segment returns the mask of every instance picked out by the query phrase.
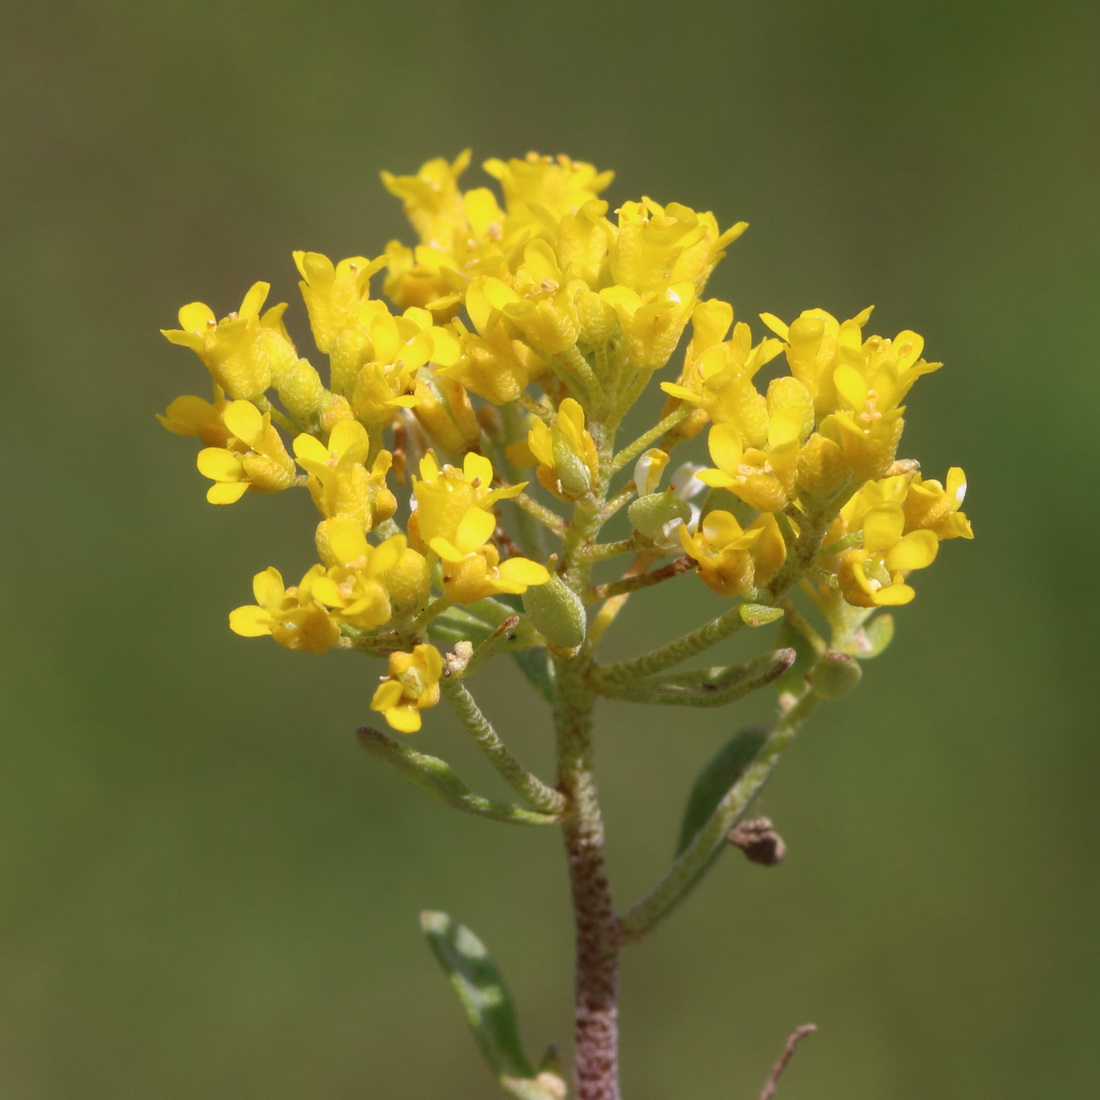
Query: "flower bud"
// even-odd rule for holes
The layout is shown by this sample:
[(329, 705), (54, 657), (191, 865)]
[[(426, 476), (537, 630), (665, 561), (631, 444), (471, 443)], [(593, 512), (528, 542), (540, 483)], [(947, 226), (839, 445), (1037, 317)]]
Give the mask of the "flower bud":
[(811, 672), (809, 677), (814, 693), (824, 700), (837, 700), (850, 692), (860, 681), (862, 674), (861, 666), (854, 658), (847, 654), (829, 651), (822, 656)]
[(290, 414), (301, 423), (308, 423), (318, 415), (326, 402), (328, 394), (316, 369), (306, 359), (301, 358), (285, 372), (278, 382), (278, 391), (280, 399)]
[(551, 642), (564, 648), (573, 649), (581, 645), (586, 637), (587, 620), (584, 606), (579, 596), (564, 584), (557, 575), (552, 575), (547, 582), (527, 589), (523, 596), (524, 609), (533, 625)]
[(671, 490), (660, 493), (654, 493), (639, 498), (632, 502), (628, 510), (629, 519), (634, 529), (646, 538), (652, 541), (659, 539), (665, 533), (667, 526), (681, 521), (688, 522), (691, 517), (691, 508), (687, 502), (676, 497)]

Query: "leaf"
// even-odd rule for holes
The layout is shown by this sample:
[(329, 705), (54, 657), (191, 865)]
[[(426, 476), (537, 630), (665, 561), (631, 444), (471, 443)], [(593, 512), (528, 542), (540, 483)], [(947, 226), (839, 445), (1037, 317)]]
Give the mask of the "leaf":
[(472, 931), (444, 912), (426, 911), (420, 914), (420, 924), (432, 950), (454, 988), (464, 1014), (485, 1059), (503, 1090), (518, 1100), (561, 1100), (565, 1092), (555, 1086), (561, 1079), (548, 1073), (538, 1078), (522, 1047), (513, 1003), (500, 974), (483, 943)]
[(363, 727), (358, 730), (361, 744), (373, 755), (392, 765), (419, 787), (443, 802), (465, 812), (507, 823), (534, 825), (556, 824), (558, 820), (557, 816), (528, 810), (505, 803), (492, 801), (470, 791), (449, 765), (440, 758), (419, 752), (373, 728)]
[(691, 790), (685, 810), (676, 851), (677, 857), (683, 852), (699, 830), (706, 824), (719, 803), (753, 761), (768, 736), (767, 728), (751, 725), (735, 733), (718, 751), (700, 772)]
[(548, 652), (541, 647), (516, 651), (512, 653), (513, 658), (530, 683), (535, 687), (548, 703), (554, 704), (554, 673)]

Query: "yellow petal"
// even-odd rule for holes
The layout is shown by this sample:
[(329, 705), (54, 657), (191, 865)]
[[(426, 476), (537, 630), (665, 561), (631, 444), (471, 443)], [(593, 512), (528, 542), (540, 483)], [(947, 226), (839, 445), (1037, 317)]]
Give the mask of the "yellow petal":
[(338, 517), (329, 520), (326, 526), (326, 536), (334, 559), (342, 564), (347, 565), (368, 557), (370, 550), (362, 529), (355, 521)]
[(267, 569), (255, 575), (253, 579), (253, 592), (258, 604), (266, 608), (279, 607), (285, 595), (285, 586), (279, 571), (273, 567), (268, 567)]
[(231, 611), (229, 617), (229, 627), (235, 633), (244, 637), (258, 637), (271, 634), (272, 618), (270, 614), (265, 608), (254, 605), (245, 605)]
[(710, 432), (708, 438), (708, 449), (717, 466), (726, 474), (736, 474), (743, 458), (743, 447), (739, 431), (730, 424), (717, 424)]
[(441, 537), (433, 537), (429, 543), (430, 549), (436, 553), (442, 560), (454, 564), (462, 562), (465, 558), (465, 554), (460, 551), (449, 541)]
[(904, 516), (899, 506), (895, 504), (870, 509), (863, 521), (864, 540), (863, 544), (864, 550), (871, 552), (888, 550), (898, 542), (904, 527)]
[(499, 567), (499, 573), (502, 579), (512, 584), (520, 584), (528, 587), (540, 585), (549, 581), (550, 575), (546, 568), (540, 564), (529, 559), (517, 557), (508, 559), (501, 563)]
[(235, 503), (247, 492), (250, 483), (243, 481), (238, 482), (219, 482), (211, 485), (207, 491), (206, 498), (209, 503), (219, 505), (225, 505)]
[(487, 490), (491, 487), (494, 474), (492, 465), (489, 459), (473, 452), (468, 452), (464, 458), (463, 467), (463, 472), (466, 480), (471, 483), (478, 481), (481, 487)]
[(189, 333), (202, 332), (208, 324), (215, 321), (214, 313), (208, 306), (200, 302), (194, 302), (186, 305), (181, 308), (178, 315), (181, 328)]
[(238, 455), (224, 448), (209, 447), (201, 449), (196, 458), (197, 468), (202, 475), (215, 481), (232, 482), (241, 480), (246, 476)]
[(918, 530), (905, 535), (890, 549), (885, 558), (886, 568), (892, 572), (925, 568), (933, 562), (937, 554), (939, 542), (935, 534), (928, 530)]
[(397, 680), (387, 679), (382, 682), (376, 690), (372, 698), (371, 709), (378, 710), (385, 710), (395, 707), (402, 698), (404, 691), (403, 687)]
[(258, 408), (247, 400), (235, 400), (228, 406), (223, 414), (223, 421), (230, 432), (235, 436), (252, 447), (258, 447), (264, 430), (264, 417)]
[(496, 526), (496, 520), (494, 515), (479, 508), (469, 508), (458, 524), (455, 537), (455, 545), (465, 553), (475, 550), (482, 546), (491, 538)]
[[(304, 469), (306, 463), (321, 465), (327, 464), (330, 457), (329, 451), (321, 441), (315, 437), (306, 433), (302, 433), (295, 437), (293, 444), (293, 451)], [(333, 430), (333, 436), (340, 425), (339, 423)]]
[(843, 364), (835, 369), (834, 378), (837, 391), (840, 395), (852, 408), (861, 409), (865, 406), (868, 394), (868, 388), (867, 383), (861, 374), (853, 367), (847, 364)]
[(406, 705), (387, 709), (384, 713), (387, 723), (394, 729), (402, 733), (415, 733), (421, 729), (422, 723), (419, 710), (414, 707)]

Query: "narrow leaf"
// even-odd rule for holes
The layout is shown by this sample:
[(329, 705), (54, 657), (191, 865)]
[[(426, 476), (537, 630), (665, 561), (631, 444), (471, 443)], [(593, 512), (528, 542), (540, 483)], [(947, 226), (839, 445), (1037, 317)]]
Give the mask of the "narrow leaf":
[(541, 647), (516, 651), (512, 653), (513, 658), (529, 682), (535, 687), (548, 703), (554, 704), (554, 675), (548, 652)]
[(531, 811), (512, 805), (493, 801), (471, 792), (448, 764), (440, 758), (419, 752), (370, 727), (362, 727), (358, 732), (361, 743), (373, 755), (392, 765), (419, 787), (443, 802), (465, 812), (508, 823), (535, 825), (555, 824), (559, 818), (553, 815)]
[(701, 827), (707, 823), (718, 804), (752, 762), (767, 738), (769, 732), (763, 727), (751, 726), (738, 731), (718, 751), (701, 771), (692, 788), (685, 810), (676, 851), (677, 856), (683, 852)]
[(564, 1094), (553, 1087), (555, 1081), (548, 1075), (539, 1081), (522, 1047), (513, 1003), (500, 974), (483, 943), (471, 930), (443, 912), (425, 910), (420, 917), (421, 927), (433, 952), (454, 988), (464, 1014), (485, 1059), (501, 1087), (517, 1100), (560, 1100)]

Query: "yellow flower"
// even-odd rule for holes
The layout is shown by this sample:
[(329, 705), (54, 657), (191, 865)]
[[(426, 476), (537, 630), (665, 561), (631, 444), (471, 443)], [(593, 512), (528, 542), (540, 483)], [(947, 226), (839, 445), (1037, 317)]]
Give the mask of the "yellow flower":
[(433, 323), (431, 314), (424, 310), (410, 308), (401, 316), (395, 317), (387, 312), (378, 312), (371, 317), (368, 330), (370, 350), (365, 352), (367, 359), (359, 369), (350, 394), (351, 403), (359, 419), (370, 425), (387, 426), (401, 407), (414, 408), (418, 402), (415, 392), (417, 371), (431, 360), (436, 341), (431, 331)]
[(495, 594), (521, 594), (529, 588), (547, 583), (551, 576), (543, 565), (524, 557), (513, 557), (501, 561), (499, 552), (493, 544), (486, 541), (495, 525), (491, 514), (487, 523), (480, 518), (487, 514), (473, 509), (459, 529), (455, 543), (442, 539), (432, 540), (432, 549), (440, 556), (442, 567), (442, 585), (444, 593), (453, 603), (468, 605)]
[(551, 427), (540, 419), (533, 420), (528, 436), (528, 445), (539, 463), (537, 474), (539, 482), (554, 495), (564, 501), (576, 500), (590, 492), (599, 475), (597, 451), (593, 438), (585, 428), (585, 417), (581, 405), (573, 398), (564, 398)]
[(727, 423), (716, 424), (708, 435), (709, 450), (717, 468), (703, 470), (697, 476), (703, 483), (716, 488), (727, 488), (752, 507), (763, 512), (783, 511), (793, 494), (799, 449), (799, 420), (791, 413), (780, 413), (769, 420), (767, 449), (745, 448), (738, 430)]
[(285, 588), (280, 572), (272, 567), (254, 576), (253, 589), (257, 604), (238, 607), (230, 613), (229, 622), (232, 632), (245, 637), (256, 637), (270, 634), (277, 643), (291, 650), (324, 653), (339, 642), (339, 627), (323, 604), (314, 597), (313, 586), (324, 574), (324, 566), (314, 565), (305, 575), (299, 585)]
[[(518, 399), (530, 382), (547, 371), (546, 363), (539, 354), (509, 331), (509, 326), (499, 322), (489, 327), (487, 332), (469, 332), (456, 320), (453, 324), (457, 335), (457, 346), (452, 356), (443, 361), (437, 349), (434, 359), (437, 375), (454, 379), (471, 392), (496, 405), (503, 405)], [(466, 305), (476, 323), (476, 296), (472, 284)], [(487, 319), (492, 307), (486, 307), (485, 312), (477, 315)]]
[(427, 644), (417, 644), (411, 653), (401, 652), (392, 653), (389, 658), (388, 675), (376, 690), (371, 703), (371, 709), (382, 713), (390, 727), (403, 733), (414, 733), (422, 727), (420, 710), (436, 705), (440, 697), (439, 681), (442, 674), (442, 659), (438, 650)]
[(423, 241), (437, 249), (449, 251), (458, 232), (467, 228), (462, 196), (456, 182), (470, 163), (471, 151), (467, 148), (452, 163), (443, 158), (435, 158), (422, 165), (415, 176), (397, 176), (385, 171), (381, 173), (383, 184), (391, 193), (404, 200), (404, 209), (406, 216)]
[(701, 214), (677, 202), (663, 207), (647, 197), (638, 202), (625, 202), (618, 211), (618, 233), (611, 250), (610, 263), (611, 275), (615, 283), (632, 289), (642, 295), (681, 283), (690, 283), (693, 293), (700, 292), (718, 260), (724, 255), (723, 248), (742, 234), (747, 227), (747, 222), (740, 222), (723, 233), (719, 232), (714, 215), (708, 212)]
[[(712, 303), (700, 303), (708, 307), (704, 313), (702, 327), (693, 334), (681, 379), (679, 383), (662, 383), (662, 389), (670, 395), (701, 407), (715, 424), (725, 424), (736, 428), (742, 439), (751, 446), (759, 447), (767, 440), (769, 419), (767, 399), (758, 392), (752, 380), (756, 373), (780, 353), (781, 343), (768, 337), (753, 348), (749, 326), (740, 322), (734, 326), (732, 338), (725, 342), (711, 343), (725, 319), (725, 311), (715, 309)], [(732, 309), (728, 314), (732, 321)]]
[(914, 598), (915, 592), (904, 580), (909, 571), (929, 566), (937, 555), (938, 541), (934, 533), (927, 530), (917, 530), (903, 535), (905, 520), (901, 504), (887, 503), (870, 509), (862, 519), (863, 545), (861, 549), (848, 550), (842, 557), (837, 575), (842, 595), (847, 602), (859, 607), (896, 606), (906, 604)]
[(490, 510), (497, 501), (517, 495), (526, 486), (526, 482), (506, 488), (493, 490), (491, 486), (495, 475), (490, 460), (471, 451), (465, 455), (461, 469), (446, 464), (441, 468), (433, 453), (426, 454), (419, 464), (420, 479), (413, 478), (413, 488), (417, 506), (409, 525), (410, 537), (415, 545), (426, 547), (438, 538), (457, 545), (459, 527), (470, 512), (482, 512), (487, 519), (476, 517), (465, 522), (476, 525), (479, 531), (489, 524), (488, 531), (477, 545), (486, 542), (495, 528), (495, 520)]
[(485, 161), (483, 167), (486, 173), (499, 181), (505, 198), (509, 221), (512, 225), (533, 226), (540, 224), (540, 212), (544, 211), (557, 218), (595, 199), (610, 183), (614, 176), (612, 171), (598, 172), (592, 164), (576, 162), (563, 155), (553, 158), (529, 152), (524, 159), (513, 158), (506, 162), (495, 158)]
[(384, 576), (398, 563), (406, 548), (405, 535), (394, 535), (375, 547), (368, 543), (361, 527), (352, 520), (337, 518), (323, 521), (318, 527), (317, 538), (318, 549), (327, 567), (325, 574), (314, 581), (312, 592), (315, 598), (329, 608), (334, 618), (359, 630), (371, 631), (389, 621), (392, 615), (392, 607)]
[(313, 436), (301, 433), (293, 442), (298, 464), (310, 474), (307, 484), (317, 509), (327, 518), (342, 517), (354, 520), (362, 529), (367, 530), (393, 515), (397, 506), (396, 498), (386, 485), (386, 476), (392, 464), (392, 454), (384, 449), (378, 453), (369, 472), (364, 465), (370, 450), (369, 438), (365, 429), (357, 420), (340, 420), (332, 429), (327, 446)]
[(372, 261), (360, 256), (341, 260), (335, 267), (329, 258), (320, 253), (295, 251), (293, 257), (302, 277), (299, 286), (306, 305), (315, 342), (320, 352), (328, 354), (336, 337), (345, 329), (358, 325), (360, 308), (364, 298), (369, 296), (369, 281), (371, 276), (385, 265), (388, 259), (385, 254)]
[(916, 474), (909, 485), (903, 504), (906, 530), (930, 530), (941, 540), (959, 537), (973, 539), (973, 532), (967, 516), (959, 510), (964, 500), (967, 486), (964, 471), (958, 467), (953, 467), (947, 472), (946, 487), (936, 480), (923, 480), (920, 474)]
[(874, 307), (868, 307), (853, 318), (842, 323), (823, 309), (805, 310), (789, 327), (772, 314), (766, 313), (760, 315), (765, 324), (787, 345), (786, 355), (792, 375), (804, 384), (811, 393), (818, 420), (834, 411), (837, 399), (833, 376), (838, 365), (860, 355), (862, 326), (866, 324)]
[(774, 574), (785, 558), (786, 548), (774, 514), (760, 516), (745, 530), (731, 513), (716, 509), (704, 517), (696, 533), (692, 536), (685, 524), (679, 527), (680, 542), (686, 554), (697, 562), (699, 576), (711, 589), (724, 596), (733, 597), (762, 584)]
[(246, 491), (273, 492), (283, 490), (293, 484), (295, 476), (294, 464), (271, 421), (270, 414), (262, 413), (249, 401), (237, 400), (228, 405), (223, 414), (223, 422), (230, 435), (227, 447), (208, 447), (199, 452), (197, 463), (200, 473), (214, 481), (207, 493), (207, 500), (214, 504), (230, 504), (240, 499)]
[(281, 320), (286, 304), (274, 306), (261, 315), (260, 311), (270, 290), (269, 283), (257, 282), (248, 291), (239, 310), (218, 321), (210, 307), (198, 302), (184, 306), (179, 312), (180, 330), (162, 330), (162, 334), (173, 343), (192, 348), (204, 362), (217, 384), (233, 399), (258, 400), (273, 383), (277, 385), (283, 374), (297, 363), (298, 356)]
[(647, 291), (642, 295), (628, 286), (616, 285), (600, 291), (601, 298), (614, 309), (619, 318), (629, 364), (636, 372), (649, 373), (664, 366), (672, 355), (695, 305), (694, 287), (688, 283), (678, 283), (660, 289)]

